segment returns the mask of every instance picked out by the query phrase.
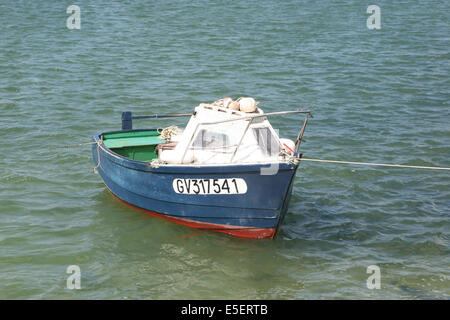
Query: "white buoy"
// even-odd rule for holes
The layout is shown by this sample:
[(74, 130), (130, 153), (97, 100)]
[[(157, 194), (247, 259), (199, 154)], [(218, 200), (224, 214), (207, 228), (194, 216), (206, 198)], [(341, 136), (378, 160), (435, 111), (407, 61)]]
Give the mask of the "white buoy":
[(239, 100), (240, 110), (241, 111), (248, 113), (251, 113), (255, 111), (256, 109), (256, 100), (250, 97), (244, 97), (246, 98), (242, 98)]
[(239, 102), (235, 101), (232, 101), (228, 106), (228, 108), (234, 110), (238, 110), (240, 109), (240, 105)]
[(294, 153), (295, 145), (294, 141), (285, 138), (281, 138), (280, 141), (280, 142), (282, 145), (283, 149), (291, 153)]

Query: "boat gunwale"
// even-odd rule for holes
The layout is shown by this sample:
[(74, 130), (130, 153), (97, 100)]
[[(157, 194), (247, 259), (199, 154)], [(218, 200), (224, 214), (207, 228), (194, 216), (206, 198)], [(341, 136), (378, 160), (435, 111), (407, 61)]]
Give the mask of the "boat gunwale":
[[(93, 137), (94, 142), (93, 147), (101, 148), (105, 153), (120, 161), (113, 161), (118, 165), (127, 168), (139, 171), (150, 172), (154, 171), (160, 173), (174, 173), (170, 171), (165, 172), (157, 169), (165, 168), (182, 170), (180, 172), (186, 172), (185, 169), (195, 170), (208, 169), (207, 172), (197, 172), (200, 173), (207, 173), (212, 169), (218, 169), (215, 171), (211, 171), (211, 173), (218, 173), (216, 172), (224, 173), (223, 169), (229, 169), (225, 172), (246, 173), (260, 171), (261, 168), (276, 164), (280, 166), (279, 170), (292, 170), (299, 165), (288, 160), (280, 161), (245, 163), (235, 163), (213, 164), (170, 164), (158, 163), (157, 166), (152, 166), (150, 161), (140, 161), (128, 158), (117, 153), (105, 146), (104, 142), (99, 145), (100, 137), (107, 134), (126, 132), (143, 131), (153, 131), (158, 129), (150, 128), (152, 129), (143, 129), (121, 130), (103, 132), (95, 135)], [(133, 166), (124, 165), (129, 164)]]

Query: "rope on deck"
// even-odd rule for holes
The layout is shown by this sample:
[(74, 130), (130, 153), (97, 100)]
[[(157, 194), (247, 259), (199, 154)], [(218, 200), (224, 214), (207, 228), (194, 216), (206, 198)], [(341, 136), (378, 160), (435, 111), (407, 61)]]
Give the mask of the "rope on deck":
[(173, 134), (174, 135), (178, 134), (182, 131), (178, 128), (179, 127), (174, 125), (164, 128), (160, 128), (157, 130), (160, 134), (159, 138), (161, 139), (170, 140)]

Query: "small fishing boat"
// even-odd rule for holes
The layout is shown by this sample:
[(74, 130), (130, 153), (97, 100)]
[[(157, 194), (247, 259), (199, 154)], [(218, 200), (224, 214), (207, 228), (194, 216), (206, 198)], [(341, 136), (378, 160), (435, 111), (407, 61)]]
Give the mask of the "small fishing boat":
[[(258, 106), (242, 111), (237, 109), (228, 107), (230, 100), (223, 99), (210, 104), (200, 104), (192, 114), (176, 114), (137, 116), (129, 112), (122, 112), (122, 130), (102, 133), (94, 136), (92, 152), (97, 171), (110, 191), (125, 203), (142, 211), (187, 226), (221, 232), (235, 236), (251, 238), (273, 238), (285, 216), (292, 192), (293, 182), (300, 160), (299, 148), (310, 113), (302, 110), (265, 113)], [(295, 114), (306, 115), (295, 141), (280, 138), (269, 122), (270, 117)], [(154, 119), (190, 116), (189, 120), (184, 129), (173, 126), (163, 129), (133, 129), (133, 119)]]

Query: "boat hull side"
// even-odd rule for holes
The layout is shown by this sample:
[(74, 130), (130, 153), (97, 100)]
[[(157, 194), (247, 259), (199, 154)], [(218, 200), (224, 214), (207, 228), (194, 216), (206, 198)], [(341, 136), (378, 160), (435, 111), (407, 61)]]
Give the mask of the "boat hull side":
[[(149, 214), (159, 216), (171, 221), (192, 227), (212, 230), (222, 232), (236, 236), (255, 238), (272, 238), (276, 233), (280, 223), (286, 213), (297, 165), (293, 164), (281, 164), (277, 173), (273, 175), (261, 175), (261, 165), (246, 165), (207, 167), (177, 166), (173, 167), (163, 166), (153, 169), (149, 164), (141, 163), (118, 156), (105, 147), (94, 145), (92, 149), (94, 162), (98, 166), (97, 170), (109, 190), (122, 201)], [(238, 178), (245, 180), (247, 185), (247, 192), (243, 194), (219, 194), (215, 195), (187, 194), (176, 193), (173, 187), (173, 179), (231, 179)], [(99, 165), (98, 155), (100, 155), (100, 165)]]

